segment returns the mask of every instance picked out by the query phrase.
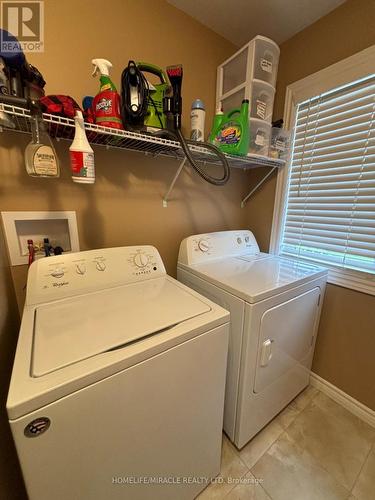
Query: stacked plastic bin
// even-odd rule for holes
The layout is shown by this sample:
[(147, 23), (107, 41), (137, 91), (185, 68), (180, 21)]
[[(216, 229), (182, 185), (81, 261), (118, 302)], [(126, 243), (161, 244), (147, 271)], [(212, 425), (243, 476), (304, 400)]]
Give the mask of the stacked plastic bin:
[(224, 113), (232, 109), (239, 108), (243, 99), (249, 99), (250, 139), (249, 153), (267, 156), (269, 152), (272, 116), (278, 65), (280, 50), (276, 43), (266, 37), (258, 35), (222, 64), (218, 67), (216, 101), (217, 108), (222, 107)]

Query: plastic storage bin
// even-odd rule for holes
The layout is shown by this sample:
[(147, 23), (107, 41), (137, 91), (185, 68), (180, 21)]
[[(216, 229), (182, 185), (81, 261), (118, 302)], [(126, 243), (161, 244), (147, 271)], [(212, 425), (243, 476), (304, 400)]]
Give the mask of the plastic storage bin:
[(222, 94), (224, 94), (238, 86), (246, 82), (247, 73), (248, 53), (248, 47), (246, 47), (238, 53), (233, 58), (229, 59), (227, 63), (223, 66), (222, 79)]
[(233, 109), (240, 108), (242, 103), (242, 100), (245, 99), (245, 90), (244, 88), (230, 95), (226, 98), (224, 98), (221, 102), (221, 106), (224, 113), (226, 113), (232, 110)]
[(251, 43), (254, 43), (254, 50), (252, 78), (264, 81), (270, 83), (274, 88), (276, 83), (278, 65), (280, 50), (276, 43), (266, 37), (260, 36), (256, 36)]
[(280, 128), (272, 127), (271, 135), (270, 148), (270, 152), (269, 150), (270, 157), (277, 159), (281, 159), (286, 160), (288, 156), (290, 148), (290, 133), (284, 129)]
[(275, 92), (275, 89), (269, 84), (259, 80), (252, 80), (250, 87), (250, 118), (254, 118), (264, 120), (271, 124)]
[(263, 120), (260, 120), (252, 118), (250, 121), (250, 132), (249, 153), (254, 154), (265, 156), (268, 156), (269, 152), (270, 141), (271, 135), (271, 125)]

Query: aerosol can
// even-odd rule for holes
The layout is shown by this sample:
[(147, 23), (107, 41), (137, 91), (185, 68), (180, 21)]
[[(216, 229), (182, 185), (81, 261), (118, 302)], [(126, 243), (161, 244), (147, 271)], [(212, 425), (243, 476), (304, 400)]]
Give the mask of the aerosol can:
[(190, 139), (196, 141), (204, 141), (205, 117), (205, 107), (203, 101), (197, 98), (192, 104), (191, 112), (190, 116), (191, 120), (191, 128)]
[(112, 65), (107, 59), (93, 59), (92, 62), (94, 69), (92, 76), (100, 75), (100, 92), (95, 97), (93, 101), (93, 111), (95, 123), (99, 125), (119, 129), (123, 129), (120, 110), (120, 98), (116, 88), (109, 76), (110, 69)]

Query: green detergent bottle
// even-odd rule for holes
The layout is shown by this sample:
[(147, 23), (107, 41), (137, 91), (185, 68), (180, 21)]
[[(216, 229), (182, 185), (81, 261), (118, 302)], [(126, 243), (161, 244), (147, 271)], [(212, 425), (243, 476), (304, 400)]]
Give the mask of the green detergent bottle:
[(214, 118), (213, 125), (210, 136), (210, 142), (220, 149), (222, 152), (234, 155), (246, 156), (249, 148), (249, 100), (246, 99), (242, 101), (241, 108), (231, 110), (231, 111), (225, 114), (217, 113)]

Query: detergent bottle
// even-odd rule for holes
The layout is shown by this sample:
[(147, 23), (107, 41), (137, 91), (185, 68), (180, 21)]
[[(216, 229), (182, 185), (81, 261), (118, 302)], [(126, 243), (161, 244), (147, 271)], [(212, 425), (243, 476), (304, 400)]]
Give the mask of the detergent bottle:
[(223, 152), (234, 155), (239, 155), (243, 156), (247, 155), (249, 147), (249, 100), (245, 98), (242, 102), (241, 108), (234, 109), (224, 114), (215, 114), (212, 130), (210, 136), (210, 141)]
[(96, 76), (100, 72), (100, 91), (94, 98), (92, 106), (96, 124), (98, 125), (120, 129), (123, 129), (120, 110), (120, 98), (116, 88), (109, 76), (109, 72), (112, 65), (107, 59), (93, 59), (92, 62), (94, 69), (92, 76)]

